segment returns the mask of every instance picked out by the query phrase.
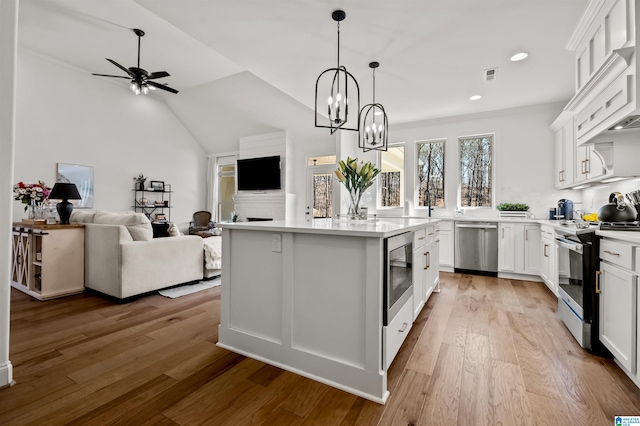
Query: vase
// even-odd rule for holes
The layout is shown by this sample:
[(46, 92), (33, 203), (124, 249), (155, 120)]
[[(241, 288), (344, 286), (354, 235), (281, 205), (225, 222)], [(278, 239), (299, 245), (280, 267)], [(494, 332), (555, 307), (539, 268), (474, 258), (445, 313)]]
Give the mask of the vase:
[(355, 219), (360, 219), (361, 199), (361, 193), (355, 190), (349, 191), (349, 207), (348, 214), (350, 218)]
[(28, 206), (28, 214), (27, 218), (31, 220), (34, 220), (35, 218), (35, 203), (36, 202), (32, 201), (31, 202)]

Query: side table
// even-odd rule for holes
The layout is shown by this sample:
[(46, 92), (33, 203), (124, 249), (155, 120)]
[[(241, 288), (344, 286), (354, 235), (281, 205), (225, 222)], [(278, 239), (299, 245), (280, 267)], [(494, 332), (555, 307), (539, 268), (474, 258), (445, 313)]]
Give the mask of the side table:
[(11, 286), (39, 300), (45, 300), (84, 292), (84, 224), (73, 224), (69, 225), (13, 222), (12, 241)]

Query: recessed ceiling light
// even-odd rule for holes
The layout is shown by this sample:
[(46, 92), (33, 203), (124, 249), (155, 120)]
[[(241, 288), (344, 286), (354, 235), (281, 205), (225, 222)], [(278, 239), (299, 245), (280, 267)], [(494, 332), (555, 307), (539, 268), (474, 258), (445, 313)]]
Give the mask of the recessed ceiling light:
[(473, 101), (481, 99), (483, 97), (480, 95), (474, 95), (469, 98), (469, 99)]
[(525, 52), (521, 52), (514, 55), (510, 58), (512, 62), (513, 61), (519, 61), (525, 59), (528, 55), (529, 54)]

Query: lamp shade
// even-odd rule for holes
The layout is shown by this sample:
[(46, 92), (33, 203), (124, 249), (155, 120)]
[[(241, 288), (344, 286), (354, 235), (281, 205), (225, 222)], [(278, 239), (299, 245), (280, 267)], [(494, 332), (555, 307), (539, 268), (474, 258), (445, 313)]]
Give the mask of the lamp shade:
[(81, 199), (80, 195), (75, 184), (71, 183), (66, 183), (58, 182), (54, 184), (54, 185), (49, 195), (48, 199), (58, 199), (62, 200), (75, 199)]

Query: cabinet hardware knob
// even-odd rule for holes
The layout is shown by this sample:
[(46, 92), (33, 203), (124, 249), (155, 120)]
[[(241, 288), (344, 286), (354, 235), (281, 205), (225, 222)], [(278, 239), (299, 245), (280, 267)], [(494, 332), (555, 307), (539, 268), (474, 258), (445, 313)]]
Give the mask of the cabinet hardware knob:
[(608, 250), (602, 250), (606, 253), (614, 256), (620, 256), (620, 254), (618, 253), (612, 252)]
[(406, 329), (408, 325), (409, 324), (405, 322), (404, 324), (403, 322), (402, 328), (398, 330), (400, 332), (404, 332)]
[(423, 240), (426, 238), (424, 237), (419, 237), (418, 240)]
[(599, 278), (602, 273), (601, 271), (596, 271), (596, 290), (595, 290), (598, 294), (602, 292), (600, 288), (600, 280)]

